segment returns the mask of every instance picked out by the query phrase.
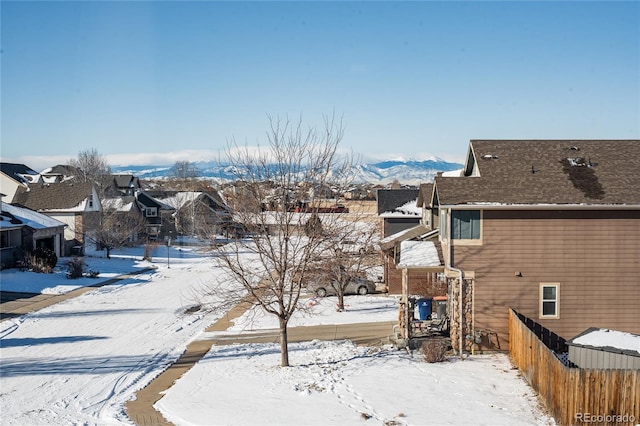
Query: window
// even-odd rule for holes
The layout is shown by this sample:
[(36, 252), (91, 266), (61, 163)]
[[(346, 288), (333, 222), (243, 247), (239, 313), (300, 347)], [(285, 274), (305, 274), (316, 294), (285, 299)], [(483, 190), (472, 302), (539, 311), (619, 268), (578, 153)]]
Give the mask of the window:
[(451, 210), (452, 235), (452, 239), (459, 239), (476, 240), (480, 239), (480, 210)]
[(147, 207), (146, 210), (146, 216), (149, 217), (157, 217), (157, 207)]
[(540, 297), (539, 318), (559, 318), (559, 284), (556, 283), (552, 284), (546, 284), (544, 283), (540, 285)]

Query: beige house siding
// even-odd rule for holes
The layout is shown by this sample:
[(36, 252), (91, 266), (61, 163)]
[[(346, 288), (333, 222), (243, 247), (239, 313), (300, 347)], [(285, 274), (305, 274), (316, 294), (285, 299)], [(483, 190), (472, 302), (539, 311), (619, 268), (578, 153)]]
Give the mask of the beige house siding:
[[(485, 349), (491, 333), (497, 333), (499, 348), (492, 344), (491, 349), (508, 350), (508, 307), (513, 308), (566, 339), (570, 339), (589, 327), (609, 328), (640, 334), (640, 211), (595, 210), (591, 211), (575, 210), (556, 211), (552, 210), (524, 211), (484, 210), (482, 228), (483, 241), (481, 246), (454, 245), (453, 263), (455, 267), (474, 274), (474, 297), (475, 331), (483, 331), (483, 342), (477, 349)], [(539, 317), (540, 283), (559, 283), (559, 319), (546, 319)]]

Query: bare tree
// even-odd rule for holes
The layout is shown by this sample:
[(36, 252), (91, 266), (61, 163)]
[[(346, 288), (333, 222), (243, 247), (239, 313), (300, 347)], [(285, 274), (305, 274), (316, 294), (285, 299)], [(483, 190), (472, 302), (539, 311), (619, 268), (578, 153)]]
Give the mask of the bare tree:
[(170, 174), (173, 177), (179, 180), (187, 180), (196, 178), (200, 175), (200, 171), (196, 164), (192, 162), (188, 161), (176, 161), (171, 169)]
[(96, 149), (90, 149), (80, 152), (77, 159), (70, 159), (67, 164), (73, 167), (79, 174), (74, 178), (82, 182), (90, 182), (94, 184), (102, 209), (96, 216), (86, 221), (84, 231), (87, 239), (93, 242), (99, 247), (106, 249), (108, 259), (112, 250), (123, 246), (129, 242), (137, 241), (138, 235), (145, 230), (145, 219), (137, 204), (133, 201), (124, 201), (122, 197), (113, 198), (111, 169), (106, 160)]
[(97, 246), (106, 249), (106, 258), (110, 259), (110, 254), (113, 249), (119, 248), (136, 241), (140, 233), (144, 231), (146, 224), (145, 220), (135, 203), (131, 204), (132, 209), (124, 209), (126, 203), (123, 203), (121, 199), (106, 199), (102, 201), (102, 211), (99, 222), (93, 231), (88, 236)]
[(68, 165), (74, 167), (77, 171), (79, 175), (75, 177), (78, 180), (84, 182), (92, 182), (96, 184), (101, 198), (107, 189), (109, 181), (108, 181), (111, 176), (111, 169), (107, 162), (105, 157), (99, 154), (97, 150), (95, 148), (82, 151), (80, 151), (77, 159), (71, 159), (68, 161)]
[(362, 289), (366, 292), (369, 288), (361, 281), (370, 281), (369, 272), (377, 266), (376, 241), (378, 236), (374, 223), (366, 221), (364, 217), (354, 218), (351, 212), (351, 217), (338, 227), (334, 227), (334, 232), (328, 243), (330, 249), (325, 251), (322, 261), (321, 269), (325, 273), (316, 279), (324, 280), (326, 286), (331, 286), (338, 298), (337, 311), (344, 311), (345, 307), (344, 298), (348, 286), (354, 281), (358, 290)]
[[(352, 163), (351, 155), (339, 155), (338, 148), (344, 134), (344, 127), (341, 119), (332, 116), (324, 118), (323, 128), (304, 127), (302, 119), (297, 121), (268, 117), (270, 128), (267, 134), (268, 146), (255, 148), (240, 146), (233, 140), (226, 149), (226, 159), (236, 174), (238, 190), (234, 204), (234, 217), (252, 237), (251, 239), (236, 238), (218, 249), (214, 257), (220, 267), (225, 268), (235, 285), (233, 289), (218, 287), (208, 289), (223, 297), (228, 304), (235, 304), (243, 300), (258, 306), (279, 320), (281, 366), (289, 366), (287, 326), (295, 311), (302, 308), (300, 299), (308, 270), (328, 248), (327, 241), (338, 221), (334, 219), (337, 214), (317, 215), (311, 225), (307, 225), (315, 208), (316, 213), (323, 200), (317, 189), (347, 180)], [(240, 261), (242, 252), (253, 254), (254, 260), (249, 263)], [(307, 229), (314, 228), (323, 232), (305, 232), (305, 224)], [(299, 205), (306, 206), (305, 212), (300, 213)]]

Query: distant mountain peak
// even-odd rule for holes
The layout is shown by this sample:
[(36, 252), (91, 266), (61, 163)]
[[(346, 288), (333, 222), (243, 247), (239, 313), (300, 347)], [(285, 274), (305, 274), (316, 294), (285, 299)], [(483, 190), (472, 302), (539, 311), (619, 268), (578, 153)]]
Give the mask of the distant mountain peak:
[[(396, 180), (404, 184), (413, 185), (432, 181), (438, 172), (446, 172), (463, 168), (463, 164), (448, 162), (433, 156), (433, 159), (418, 160), (414, 159), (398, 159), (388, 160), (371, 163), (362, 163), (354, 165), (352, 172), (356, 183), (387, 184)], [(157, 179), (168, 178), (171, 173), (172, 166), (134, 165), (112, 167), (113, 173), (131, 174), (141, 179)], [(209, 161), (195, 162), (199, 170), (201, 178), (209, 178), (221, 181), (230, 181), (235, 179), (227, 164)]]

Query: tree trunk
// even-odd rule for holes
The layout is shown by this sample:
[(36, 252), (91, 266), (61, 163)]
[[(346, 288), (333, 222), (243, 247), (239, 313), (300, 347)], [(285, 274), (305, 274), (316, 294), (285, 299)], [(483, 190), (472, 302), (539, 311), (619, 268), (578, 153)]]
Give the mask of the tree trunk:
[(338, 297), (337, 309), (339, 312), (343, 312), (344, 310), (344, 290), (339, 290), (338, 293), (337, 297)]
[(280, 337), (281, 359), (281, 367), (288, 367), (289, 365), (288, 348), (287, 321), (281, 318), (279, 319), (280, 331)]

